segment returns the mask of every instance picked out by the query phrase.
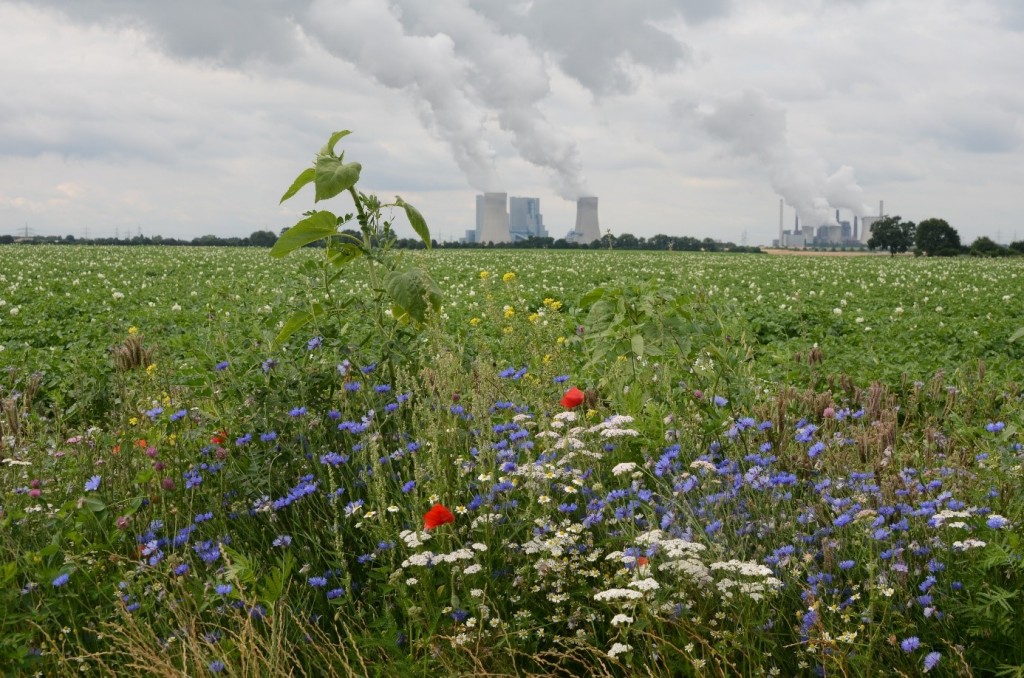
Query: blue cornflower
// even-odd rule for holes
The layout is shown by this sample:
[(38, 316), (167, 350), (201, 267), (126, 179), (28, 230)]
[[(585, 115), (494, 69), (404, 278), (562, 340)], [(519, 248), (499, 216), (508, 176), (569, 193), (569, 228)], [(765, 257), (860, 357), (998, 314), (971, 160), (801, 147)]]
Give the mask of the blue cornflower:
[(269, 373), (273, 368), (277, 366), (278, 362), (270, 357), (262, 362), (262, 369), (265, 373)]
[(230, 362), (226, 360), (220, 362), (215, 365), (215, 371), (222, 371), (226, 370), (229, 366)]
[(924, 672), (928, 672), (934, 668), (938, 664), (942, 657), (941, 653), (933, 651), (927, 654), (923, 661)]
[(180, 576), (185, 574), (189, 571), (189, 567), (188, 563), (181, 563), (174, 568), (174, 574)]
[(560, 375), (553, 378), (554, 383), (559, 384), (563, 383), (569, 380), (569, 375)]
[(723, 407), (728, 404), (729, 401), (725, 398), (721, 396), (715, 396), (713, 400), (714, 404), (719, 407)]
[(321, 588), (327, 586), (327, 579), (324, 577), (315, 576), (308, 579), (308, 584), (312, 587), (317, 588)]
[(349, 392), (355, 392), (359, 391), (361, 387), (361, 383), (357, 381), (349, 381), (344, 384), (344, 389)]
[(207, 512), (205, 513), (200, 513), (195, 516), (193, 521), (196, 525), (213, 519), (213, 512)]
[(53, 579), (52, 584), (55, 587), (60, 587), (64, 585), (69, 581), (70, 575), (67, 573), (62, 573)]
[(219, 673), (223, 671), (226, 667), (223, 661), (219, 660), (212, 660), (208, 666), (209, 670), (213, 673)]
[(289, 535), (281, 535), (277, 536), (271, 544), (275, 547), (281, 547), (283, 548), (289, 546), (292, 542), (292, 537)]
[(307, 350), (312, 351), (316, 349), (322, 345), (322, 337), (316, 336), (307, 341)]
[(155, 421), (158, 416), (163, 412), (163, 408), (158, 406), (146, 411), (145, 410), (145, 415), (149, 417), (151, 420)]
[(906, 653), (910, 653), (914, 651), (920, 647), (920, 642), (919, 638), (915, 636), (911, 636), (901, 641), (900, 646), (902, 650)]
[(989, 528), (996, 529), (1000, 529), (1006, 527), (1011, 522), (1002, 516), (998, 515), (992, 515), (986, 520), (986, 524)]
[(270, 442), (276, 440), (277, 436), (276, 431), (270, 431), (260, 435), (260, 440), (263, 442)]
[(102, 479), (100, 475), (94, 475), (85, 482), (84, 487), (85, 491), (95, 491), (99, 488)]
[(170, 421), (174, 422), (178, 421), (186, 416), (188, 412), (184, 409), (177, 411), (170, 416)]
[(326, 595), (326, 597), (331, 600), (341, 597), (345, 594), (345, 588), (340, 587), (329, 590)]
[(991, 422), (986, 425), (986, 430), (990, 432), (995, 433), (1002, 431), (1005, 427), (1005, 423), (1001, 421), (997, 421), (995, 422)]
[(375, 393), (385, 393), (391, 391), (392, 387), (388, 384), (379, 384), (374, 387)]
[(510, 366), (499, 373), (499, 377), (503, 378), (507, 378), (511, 377), (516, 372), (515, 368)]
[(229, 583), (225, 583), (216, 586), (215, 590), (218, 595), (225, 596), (229, 595), (233, 590), (233, 585)]
[(844, 560), (839, 563), (839, 568), (842, 570), (848, 570), (853, 568), (856, 564), (854, 560)]
[(825, 450), (825, 445), (822, 441), (818, 441), (808, 449), (808, 456), (811, 458), (818, 456), (821, 452)]
[(407, 494), (415, 488), (416, 484), (416, 480), (409, 480), (403, 484), (402, 489), (403, 494)]
[(307, 413), (307, 409), (304, 405), (300, 407), (296, 407), (289, 411), (289, 415), (292, 417), (298, 417), (303, 416)]
[(370, 374), (376, 369), (377, 363), (374, 362), (360, 369), (365, 374)]

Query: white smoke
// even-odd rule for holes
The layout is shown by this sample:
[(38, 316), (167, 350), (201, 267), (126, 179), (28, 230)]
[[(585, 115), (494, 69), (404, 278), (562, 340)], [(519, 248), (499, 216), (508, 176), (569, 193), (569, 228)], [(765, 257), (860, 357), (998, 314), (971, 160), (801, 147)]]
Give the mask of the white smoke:
[(484, 192), (500, 190), (493, 145), (488, 142), (488, 122), (495, 121), (509, 135), (521, 158), (550, 171), (556, 191), (567, 200), (589, 195), (579, 150), (567, 131), (555, 128), (540, 108), (550, 92), (549, 68), (557, 67), (596, 96), (633, 92), (639, 71), (668, 72), (689, 58), (689, 50), (665, 27), (679, 22), (698, 23), (729, 13), (732, 0), (471, 0), (178, 0), (37, 0), (39, 5), (54, 8), (79, 21), (136, 25), (154, 36), (154, 43), (171, 55), (232, 66), (286, 61), (302, 51), (304, 40), (313, 40), (335, 57), (351, 63), (384, 86), (405, 91), (416, 101), (422, 121), (450, 147), (452, 156), (473, 187)]
[(499, 126), (512, 135), (513, 144), (526, 161), (551, 171), (558, 195), (570, 201), (588, 193), (578, 146), (562, 132), (554, 128), (540, 111), (539, 104), (550, 92), (550, 79), (544, 62), (524, 36), (503, 34), (497, 25), (471, 9), (461, 0), (434, 0), (429, 6), (416, 0), (398, 0), (402, 24), (414, 35), (448, 35), (452, 40), (456, 53), (466, 66), (464, 84), (487, 108), (496, 112)]
[(830, 172), (826, 162), (816, 152), (793, 148), (788, 141), (786, 111), (759, 91), (746, 90), (718, 99), (712, 106), (693, 110), (703, 128), (714, 136), (728, 143), (737, 155), (755, 157), (767, 167), (772, 186), (797, 213), (802, 223), (815, 226), (835, 223), (835, 208), (847, 209), (861, 217), (871, 209), (864, 201), (863, 189), (857, 183), (854, 169), (846, 164)]

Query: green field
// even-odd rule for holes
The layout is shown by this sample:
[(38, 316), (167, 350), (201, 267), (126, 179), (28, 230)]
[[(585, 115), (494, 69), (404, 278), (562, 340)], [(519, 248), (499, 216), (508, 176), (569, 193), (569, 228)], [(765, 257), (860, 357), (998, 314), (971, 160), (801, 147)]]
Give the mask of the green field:
[[(1024, 322), (1024, 262), (1019, 260), (782, 256), (661, 252), (477, 250), (394, 253), (387, 265), (428, 270), (442, 297), (419, 324), (387, 302), (360, 260), (335, 273), (316, 249), (275, 260), (265, 249), (9, 246), (0, 249), (0, 666), (15, 674), (434, 675), (889, 675), (1024, 675), (1024, 545), (1020, 541), (1024, 341), (1011, 339)], [(434, 527), (423, 516), (440, 503), (453, 520)], [(581, 404), (559, 402), (571, 386), (585, 392)], [(299, 313), (312, 320), (281, 341)]]

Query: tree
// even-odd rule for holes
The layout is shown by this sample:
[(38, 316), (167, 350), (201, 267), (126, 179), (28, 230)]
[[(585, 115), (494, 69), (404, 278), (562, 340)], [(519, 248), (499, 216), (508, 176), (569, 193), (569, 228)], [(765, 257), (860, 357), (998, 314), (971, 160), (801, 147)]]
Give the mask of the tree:
[(919, 223), (916, 228), (915, 237), (916, 247), (928, 256), (955, 256), (959, 254), (961, 243), (959, 233), (944, 220), (936, 218), (929, 218)]
[(970, 250), (970, 254), (974, 256), (983, 256), (994, 257), (1005, 256), (1011, 253), (1008, 250), (997, 243), (988, 237), (983, 236), (976, 239), (972, 244)]
[(260, 230), (252, 233), (249, 237), (249, 242), (252, 246), (263, 247), (273, 247), (279, 237), (271, 231), (264, 230)]
[(871, 226), (871, 236), (867, 244), (872, 251), (877, 248), (889, 250), (892, 256), (907, 251), (914, 242), (915, 226), (913, 222), (904, 222), (899, 215), (878, 218)]

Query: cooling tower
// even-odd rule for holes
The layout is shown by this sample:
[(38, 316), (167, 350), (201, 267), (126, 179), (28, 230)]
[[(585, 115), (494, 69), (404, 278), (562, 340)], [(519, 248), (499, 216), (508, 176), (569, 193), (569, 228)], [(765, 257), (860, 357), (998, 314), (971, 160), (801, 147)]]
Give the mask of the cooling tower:
[(588, 244), (601, 238), (598, 216), (598, 197), (580, 197), (577, 202), (577, 211), (576, 222), (574, 230), (578, 242)]
[(478, 217), (479, 229), (477, 235), (477, 242), (485, 244), (489, 242), (498, 243), (503, 243), (511, 241), (507, 208), (507, 193), (484, 193), (481, 202), (478, 198)]

